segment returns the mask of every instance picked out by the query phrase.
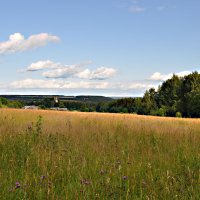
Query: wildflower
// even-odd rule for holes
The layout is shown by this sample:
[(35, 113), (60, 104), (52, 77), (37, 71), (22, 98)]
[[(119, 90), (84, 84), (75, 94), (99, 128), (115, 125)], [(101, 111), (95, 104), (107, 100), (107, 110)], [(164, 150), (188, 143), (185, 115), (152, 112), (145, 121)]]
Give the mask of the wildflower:
[(82, 181), (81, 179), (81, 184), (86, 185), (90, 185), (91, 182), (89, 180), (83, 179)]
[(44, 180), (46, 178), (43, 174), (41, 177), (41, 180)]
[(16, 189), (20, 188), (20, 183), (18, 182), (15, 183), (15, 187)]
[(102, 175), (106, 173), (104, 170), (101, 170), (100, 173)]
[(127, 176), (123, 176), (122, 178), (124, 181), (127, 180), (128, 177)]

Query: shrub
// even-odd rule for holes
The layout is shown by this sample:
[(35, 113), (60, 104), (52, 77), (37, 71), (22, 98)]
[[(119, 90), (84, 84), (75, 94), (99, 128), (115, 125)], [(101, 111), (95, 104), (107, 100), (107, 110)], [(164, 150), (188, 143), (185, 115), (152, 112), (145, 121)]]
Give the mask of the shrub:
[(180, 112), (176, 112), (176, 117), (178, 118), (182, 118), (182, 114)]
[(162, 108), (160, 108), (157, 112), (157, 116), (165, 116), (166, 114), (165, 115), (165, 110)]

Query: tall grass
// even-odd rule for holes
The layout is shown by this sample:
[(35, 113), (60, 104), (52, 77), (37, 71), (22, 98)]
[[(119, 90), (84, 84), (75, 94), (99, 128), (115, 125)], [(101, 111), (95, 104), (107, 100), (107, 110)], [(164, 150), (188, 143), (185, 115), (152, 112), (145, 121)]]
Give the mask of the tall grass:
[(2, 109), (0, 112), (0, 199), (119, 199), (200, 199), (200, 120), (191, 120), (168, 118), (149, 117), (133, 115), (85, 113), (81, 113), (46, 111), (30, 111)]

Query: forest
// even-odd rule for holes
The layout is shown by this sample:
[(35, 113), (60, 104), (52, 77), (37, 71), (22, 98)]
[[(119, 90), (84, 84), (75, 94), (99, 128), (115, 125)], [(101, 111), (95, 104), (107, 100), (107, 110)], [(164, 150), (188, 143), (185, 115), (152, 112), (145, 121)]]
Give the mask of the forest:
[(157, 91), (153, 88), (152, 88), (145, 92), (144, 96), (141, 98), (126, 98), (115, 101), (108, 103), (100, 103), (97, 107), (97, 111), (102, 112), (120, 112), (135, 113), (145, 115), (149, 115), (179, 117), (190, 117), (194, 118), (196, 117), (200, 117), (200, 75), (198, 72), (194, 72), (184, 77), (179, 77), (175, 74), (169, 79), (163, 82), (159, 87)]

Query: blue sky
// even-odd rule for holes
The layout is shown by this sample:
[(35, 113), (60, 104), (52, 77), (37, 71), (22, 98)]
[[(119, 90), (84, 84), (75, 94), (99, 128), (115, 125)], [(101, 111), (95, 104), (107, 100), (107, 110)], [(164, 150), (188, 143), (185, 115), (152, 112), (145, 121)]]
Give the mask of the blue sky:
[(171, 77), (173, 73), (183, 76), (195, 70), (199, 71), (200, 57), (200, 1), (196, 0), (107, 0), (20, 0), (16, 1), (10, 0), (0, 0), (1, 11), (0, 16), (0, 64), (1, 68), (0, 79), (0, 94), (53, 94), (76, 95), (83, 94), (117, 96), (135, 96), (142, 95), (145, 90), (151, 87), (156, 87), (163, 81)]

